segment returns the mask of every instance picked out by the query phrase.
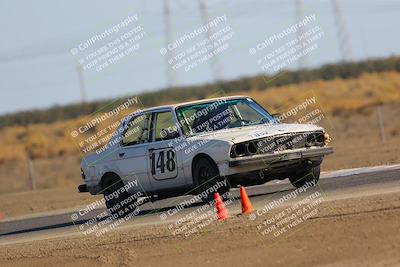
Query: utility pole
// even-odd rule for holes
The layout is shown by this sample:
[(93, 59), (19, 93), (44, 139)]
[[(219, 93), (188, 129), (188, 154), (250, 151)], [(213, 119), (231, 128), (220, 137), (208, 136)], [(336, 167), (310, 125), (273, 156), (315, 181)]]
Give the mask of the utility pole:
[(88, 114), (87, 98), (86, 91), (83, 74), (83, 70), (81, 66), (78, 64), (76, 67), (78, 75), (79, 80), (79, 84), (81, 96), (82, 109), (84, 113), (84, 114)]
[(32, 160), (28, 157), (27, 159), (28, 175), (31, 183), (31, 187), (32, 191), (36, 191), (36, 181), (34, 171), (33, 164)]
[(342, 15), (342, 12), (338, 2), (340, 0), (331, 0), (332, 5), (333, 9), (336, 27), (337, 32), (337, 36), (342, 56), (343, 61), (347, 61), (352, 60), (352, 51), (346, 27), (346, 24)]
[(378, 105), (377, 107), (377, 111), (378, 123), (380, 131), (380, 135), (382, 143), (385, 143), (386, 141), (385, 135), (384, 132), (385, 132), (384, 130), (383, 115), (382, 117), (381, 105)]
[(169, 62), (173, 57), (173, 56), (172, 52), (168, 49), (168, 45), (171, 43), (172, 39), (171, 25), (170, 16), (169, 0), (164, 0), (164, 21), (166, 37), (166, 53), (165, 57), (166, 61), (166, 74), (167, 78), (168, 88), (172, 88), (174, 86), (175, 82), (175, 75), (173, 70), (172, 67)]
[[(215, 81), (220, 81), (222, 78), (222, 69), (218, 59), (217, 55), (213, 55), (210, 60), (211, 66), (211, 71)], [(198, 0), (202, 23), (204, 25), (208, 23), (209, 19), (206, 6), (204, 2), (204, 0)], [(212, 34), (211, 29), (208, 29), (208, 31), (206, 31), (206, 35), (209, 40)]]
[[(296, 22), (300, 22), (303, 17), (303, 0), (295, 0), (295, 14)], [(300, 70), (304, 68), (305, 68), (306, 63), (307, 59), (306, 60), (307, 55), (302, 55), (298, 60), (298, 69)], [(304, 33), (302, 26), (297, 29), (296, 35), (297, 33), (297, 39), (301, 44), (300, 39), (300, 35), (301, 37)], [(301, 45), (301, 51), (303, 54), (304, 49), (303, 45), (302, 47)]]

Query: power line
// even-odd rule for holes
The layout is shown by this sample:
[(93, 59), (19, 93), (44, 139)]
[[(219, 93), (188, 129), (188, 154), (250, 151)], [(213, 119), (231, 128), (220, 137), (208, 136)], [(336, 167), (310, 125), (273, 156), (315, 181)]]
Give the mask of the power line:
[(352, 59), (352, 49), (349, 40), (349, 38), (343, 16), (342, 15), (341, 9), (339, 5), (338, 0), (331, 0), (331, 4), (332, 4), (335, 21), (339, 46), (342, 56), (343, 61), (348, 61)]

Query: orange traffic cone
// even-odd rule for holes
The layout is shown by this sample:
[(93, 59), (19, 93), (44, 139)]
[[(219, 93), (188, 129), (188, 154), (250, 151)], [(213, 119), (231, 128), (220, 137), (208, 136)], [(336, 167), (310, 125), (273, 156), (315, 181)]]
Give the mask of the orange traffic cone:
[(226, 209), (222, 200), (218, 192), (214, 194), (215, 203), (217, 211), (217, 215), (218, 221), (221, 221), (227, 219), (229, 216), (227, 209)]
[(0, 219), (1, 221), (4, 217), (3, 213), (0, 212)]
[(240, 188), (240, 194), (242, 209), (242, 214), (252, 213), (251, 212), (253, 211), (253, 208), (248, 196), (246, 192), (244, 187), (242, 185)]

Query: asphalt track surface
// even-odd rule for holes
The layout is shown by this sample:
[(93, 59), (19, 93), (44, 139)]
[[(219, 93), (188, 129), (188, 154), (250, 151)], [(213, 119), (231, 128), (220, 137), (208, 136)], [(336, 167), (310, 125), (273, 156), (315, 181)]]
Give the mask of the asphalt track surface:
[[(396, 192), (400, 192), (400, 165), (393, 165), (389, 166), (382, 166), (351, 169), (322, 173), (319, 183), (312, 190), (321, 192), (325, 201), (389, 193)], [(100, 208), (89, 213), (74, 220), (70, 217), (78, 211), (56, 211), (52, 213), (40, 214), (31, 217), (8, 219), (0, 223), (0, 244), (6, 244), (77, 235), (84, 234), (79, 226), (87, 224), (89, 220), (107, 210)], [(147, 203), (141, 206), (139, 214), (118, 227), (133, 227), (143, 225), (161, 225), (175, 222), (186, 215), (198, 209), (202, 204), (196, 203), (181, 210), (175, 215), (169, 215), (172, 209), (178, 204), (193, 197), (191, 196), (180, 197), (162, 200), (152, 203)], [(289, 194), (295, 190), (291, 184), (286, 181), (273, 181), (259, 186), (247, 187), (247, 192), (255, 209), (261, 209), (270, 203), (274, 200), (279, 200), (285, 195)], [(231, 214), (235, 214), (240, 213), (239, 191), (236, 189), (231, 190), (232, 196), (232, 202), (228, 205), (228, 209)]]

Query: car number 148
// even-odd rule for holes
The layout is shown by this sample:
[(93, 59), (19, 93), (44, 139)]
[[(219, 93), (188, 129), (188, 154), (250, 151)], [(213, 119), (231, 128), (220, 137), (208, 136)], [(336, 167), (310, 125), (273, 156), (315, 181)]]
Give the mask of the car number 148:
[(176, 157), (175, 152), (171, 149), (164, 150), (166, 149), (162, 150), (156, 150), (151, 153), (150, 158), (151, 172), (152, 176), (156, 179), (165, 179), (172, 178), (176, 177), (177, 173), (176, 162)]

